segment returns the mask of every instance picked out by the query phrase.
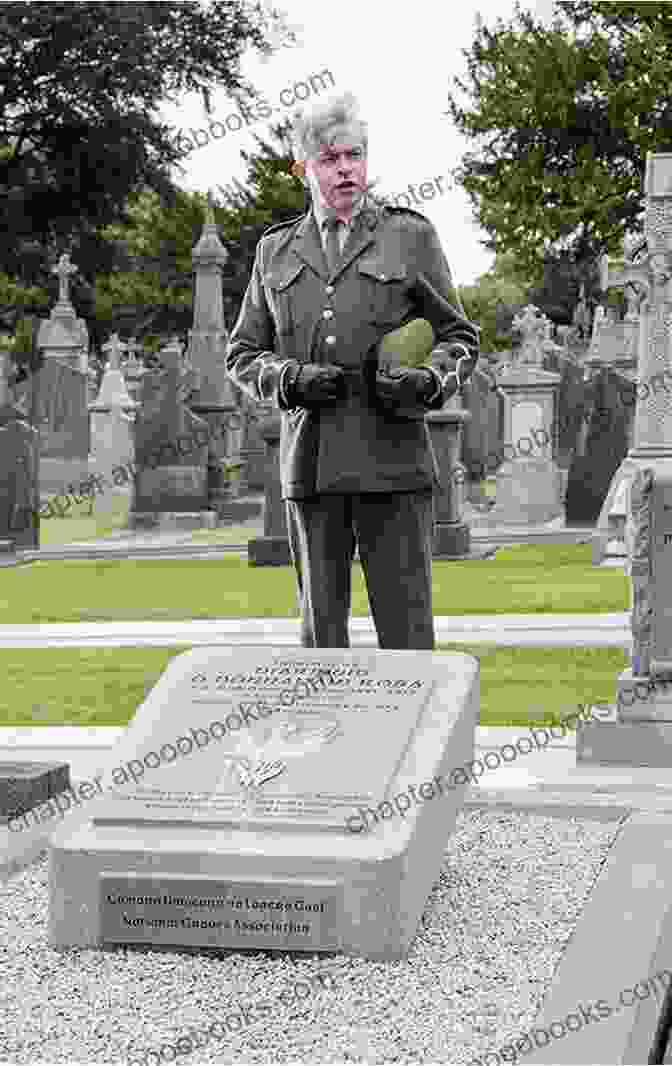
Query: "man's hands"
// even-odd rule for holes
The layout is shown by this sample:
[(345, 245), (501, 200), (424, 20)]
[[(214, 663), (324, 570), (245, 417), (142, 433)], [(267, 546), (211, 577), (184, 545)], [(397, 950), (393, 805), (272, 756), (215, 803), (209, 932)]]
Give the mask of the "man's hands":
[(288, 399), (292, 406), (302, 406), (308, 408), (315, 408), (332, 405), (344, 399), (346, 394), (346, 387), (345, 376), (341, 368), (331, 364), (318, 365), (312, 364), (303, 364), (293, 376), (287, 390)]
[(436, 389), (435, 379), (428, 369), (398, 369), (388, 372), (377, 372), (376, 377), (376, 396), (382, 408), (386, 411), (392, 413), (402, 408), (413, 408), (419, 406), (429, 398)]

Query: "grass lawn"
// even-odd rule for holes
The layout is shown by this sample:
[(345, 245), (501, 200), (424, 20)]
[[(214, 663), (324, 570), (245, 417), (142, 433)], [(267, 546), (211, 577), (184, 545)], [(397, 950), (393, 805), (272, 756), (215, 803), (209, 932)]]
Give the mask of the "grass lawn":
[[(188, 646), (162, 648), (0, 649), (0, 675), (3, 679), (0, 695), (0, 726), (78, 725), (83, 726), (125, 726), (171, 660)], [(606, 648), (501, 648), (484, 645), (461, 646), (453, 644), (440, 646), (438, 651), (460, 651), (476, 656), (481, 664), (481, 725), (520, 726), (555, 724), (578, 704), (615, 701), (615, 677), (628, 663), (623, 650)]]
[[(251, 617), (298, 617), (294, 571), (291, 567), (252, 567), (236, 553), (221, 560), (102, 560), (42, 561), (3, 570), (0, 588), (0, 624), (129, 620), (184, 620), (192, 618)], [(624, 572), (615, 568), (596, 568), (591, 565), (591, 545), (518, 545), (499, 550), (495, 561), (433, 562), (434, 613), (438, 615), (525, 613), (593, 613), (628, 610), (629, 584)], [(361, 564), (353, 564), (352, 614), (360, 617), (370, 614)]]

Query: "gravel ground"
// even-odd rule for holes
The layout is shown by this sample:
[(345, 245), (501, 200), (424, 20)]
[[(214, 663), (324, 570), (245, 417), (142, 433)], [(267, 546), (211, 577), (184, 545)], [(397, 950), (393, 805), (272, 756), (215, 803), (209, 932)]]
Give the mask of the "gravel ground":
[[(514, 1038), (533, 1024), (553, 974), (618, 831), (620, 824), (478, 810), (461, 812), (409, 955), (403, 962), (377, 963), (335, 955), (228, 954), (218, 956), (136, 949), (55, 951), (47, 944), (48, 870), (45, 858), (0, 887), (0, 1062), (18, 1063), (159, 1063), (158, 1055), (143, 1056), (226, 1017), (245, 1005), (249, 1010), (240, 1032), (206, 1038), (190, 1054), (166, 1048), (160, 1062), (197, 1063), (445, 1063), (460, 1066)], [(317, 973), (332, 975), (325, 988), (316, 983)]]

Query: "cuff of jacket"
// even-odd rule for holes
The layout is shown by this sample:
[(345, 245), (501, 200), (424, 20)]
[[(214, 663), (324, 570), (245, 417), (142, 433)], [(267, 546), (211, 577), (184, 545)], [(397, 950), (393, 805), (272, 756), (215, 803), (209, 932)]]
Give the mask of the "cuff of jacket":
[(439, 398), (443, 396), (443, 380), (441, 376), (435, 368), (424, 364), (421, 368), (427, 370), (431, 373), (434, 380), (434, 388), (430, 396), (425, 398), (424, 403), (429, 406), (434, 406)]
[(466, 345), (460, 342), (455, 342), (451, 347), (451, 353), (457, 362), (460, 357), (465, 356), (470, 359), (474, 359), (474, 353), (470, 351)]
[(300, 365), (297, 360), (291, 359), (286, 361), (281, 365), (278, 384), (278, 405), (281, 410), (289, 410), (293, 406), (287, 390), (290, 383), (290, 371), (298, 371)]

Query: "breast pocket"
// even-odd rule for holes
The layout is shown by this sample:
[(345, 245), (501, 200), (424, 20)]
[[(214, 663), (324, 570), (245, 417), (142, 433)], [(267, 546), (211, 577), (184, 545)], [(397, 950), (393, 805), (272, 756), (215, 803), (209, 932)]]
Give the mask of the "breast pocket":
[(410, 309), (409, 291), (410, 287), (408, 269), (402, 264), (387, 264), (382, 261), (365, 260), (359, 262), (357, 267), (363, 298), (368, 304), (370, 320), (380, 326), (395, 328)]
[(264, 278), (264, 285), (268, 305), (274, 321), (277, 336), (283, 340), (294, 339), (298, 328), (307, 314), (302, 310), (299, 294), (301, 290), (305, 264), (300, 264), (270, 271)]

